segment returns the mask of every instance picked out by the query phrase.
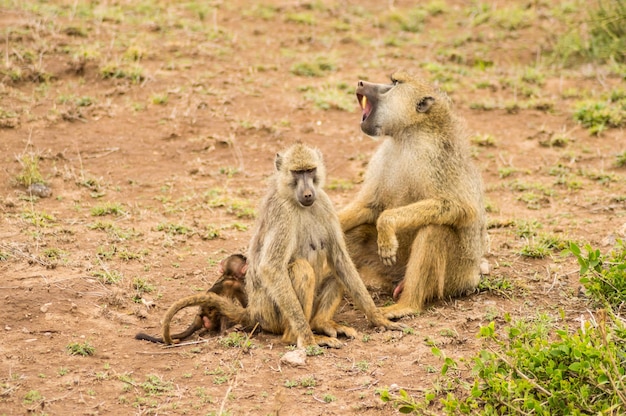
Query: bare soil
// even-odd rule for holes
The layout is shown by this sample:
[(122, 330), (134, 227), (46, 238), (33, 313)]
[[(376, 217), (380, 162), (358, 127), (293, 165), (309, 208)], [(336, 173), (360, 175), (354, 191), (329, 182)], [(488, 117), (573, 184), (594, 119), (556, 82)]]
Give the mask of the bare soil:
[[(5, 67), (21, 69), (17, 80), (4, 76), (0, 89), (0, 414), (76, 414), (389, 415), (398, 411), (380, 401), (375, 389), (401, 387), (418, 398), (436, 382), (441, 361), (430, 352), (434, 344), (451, 358), (469, 358), (482, 347), (476, 335), (480, 327), (509, 313), (514, 319), (533, 317), (538, 311), (557, 316), (561, 310), (572, 325), (587, 314), (588, 303), (580, 295), (576, 262), (554, 250), (542, 259), (520, 254), (544, 233), (606, 249), (626, 233), (624, 168), (614, 167), (615, 155), (626, 150), (623, 130), (613, 128), (595, 137), (572, 118), (579, 97), (599, 97), (624, 83), (602, 67), (588, 66), (567, 70), (554, 69), (540, 56), (565, 29), (540, 2), (534, 2), (532, 26), (509, 30), (490, 24), (473, 26), (466, 2), (447, 1), (444, 12), (427, 16), (418, 32), (401, 31), (390, 16), (407, 14), (413, 2), (342, 1), (300, 2), (267, 1), (264, 7), (237, 0), (205, 5), (157, 3), (83, 5), (55, 2), (19, 6), (17, 2), (0, 2), (1, 49)], [(227, 334), (197, 338), (205, 342), (171, 349), (132, 339), (137, 331), (160, 334), (160, 321), (166, 309), (180, 297), (206, 290), (218, 276), (217, 262), (231, 253), (245, 251), (254, 222), (253, 210), (264, 192), (275, 153), (298, 140), (320, 148), (326, 157), (330, 197), (339, 209), (358, 191), (361, 175), (377, 143), (360, 132), (357, 99), (351, 109), (318, 108), (306, 93), (336, 89), (350, 96), (359, 78), (382, 83), (399, 67), (446, 86), (458, 112), (465, 118), (472, 145), (485, 182), (490, 224), (490, 274), (484, 289), (466, 297), (434, 303), (419, 316), (401, 320), (413, 329), (404, 333), (375, 331), (346, 298), (337, 319), (357, 328), (361, 337), (346, 340), (343, 348), (308, 357), (304, 367), (282, 366), (279, 358), (290, 349), (271, 334), (253, 334), (250, 349), (224, 345)], [(36, 155), (52, 196), (32, 198), (18, 182), (22, 155)], [(323, 57), (335, 64), (319, 78), (294, 74), (293, 66)], [(114, 65), (142, 69), (142, 77), (104, 77), (103, 67)], [(67, 346), (87, 342), (96, 349), (92, 356), (69, 355)], [(543, 79), (536, 84), (519, 81), (527, 67), (537, 68)], [(379, 306), (391, 301), (389, 293), (371, 293)], [(534, 224), (536, 236), (522, 234), (524, 224)], [(559, 147), (549, 143), (559, 134), (569, 139)], [(526, 3), (495, 1), (495, 7), (516, 6)], [(526, 97), (514, 84), (535, 89)], [(192, 319), (187, 315), (176, 324), (184, 327)]]

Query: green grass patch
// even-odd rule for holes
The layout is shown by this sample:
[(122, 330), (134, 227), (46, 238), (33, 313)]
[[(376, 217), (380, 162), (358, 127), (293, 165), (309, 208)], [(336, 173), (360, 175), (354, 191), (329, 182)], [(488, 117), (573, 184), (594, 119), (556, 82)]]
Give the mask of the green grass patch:
[(95, 353), (95, 347), (91, 345), (87, 340), (83, 342), (73, 342), (67, 345), (66, 349), (70, 355), (90, 356)]

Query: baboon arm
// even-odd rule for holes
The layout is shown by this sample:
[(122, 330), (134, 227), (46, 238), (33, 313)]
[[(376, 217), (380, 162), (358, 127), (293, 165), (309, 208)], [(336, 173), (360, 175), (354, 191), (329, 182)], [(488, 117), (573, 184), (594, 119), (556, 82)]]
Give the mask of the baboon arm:
[(329, 250), (329, 253), (335, 253), (335, 258), (328, 258), (328, 264), (332, 267), (335, 274), (345, 287), (348, 294), (353, 300), (358, 309), (363, 311), (370, 322), (374, 326), (394, 330), (402, 330), (406, 325), (397, 322), (393, 322), (384, 317), (380, 309), (377, 308), (348, 253), (342, 235), (336, 234), (334, 240), (337, 244)]
[(423, 226), (432, 224), (459, 227), (471, 224), (477, 216), (477, 210), (470, 204), (465, 204), (445, 199), (427, 199), (405, 206), (386, 210), (381, 213), (377, 220), (378, 244), (378, 252), (384, 264), (390, 266), (396, 263), (396, 257), (398, 246), (397, 232), (414, 231)]
[(412, 204), (397, 208), (385, 210), (380, 215), (377, 221), (377, 229), (379, 233), (389, 234), (407, 230), (413, 230), (423, 226), (431, 224), (442, 225), (448, 225), (458, 227), (469, 225), (475, 221), (477, 216), (477, 212), (473, 204), (445, 199), (426, 199)]
[(363, 204), (354, 202), (342, 210), (338, 215), (342, 230), (346, 232), (362, 224), (373, 223), (376, 219), (376, 213), (370, 208)]

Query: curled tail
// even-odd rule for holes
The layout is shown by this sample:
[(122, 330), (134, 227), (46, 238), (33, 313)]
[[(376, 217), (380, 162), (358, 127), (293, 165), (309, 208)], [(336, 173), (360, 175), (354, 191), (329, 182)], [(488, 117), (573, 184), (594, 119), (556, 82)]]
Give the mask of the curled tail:
[(167, 344), (172, 344), (173, 340), (170, 334), (170, 324), (173, 317), (181, 310), (187, 307), (205, 305), (218, 310), (220, 314), (226, 317), (236, 324), (240, 324), (246, 327), (251, 326), (251, 320), (246, 309), (232, 301), (231, 299), (220, 296), (212, 292), (208, 292), (203, 294), (192, 295), (181, 299), (172, 305), (167, 311), (163, 321), (163, 341)]

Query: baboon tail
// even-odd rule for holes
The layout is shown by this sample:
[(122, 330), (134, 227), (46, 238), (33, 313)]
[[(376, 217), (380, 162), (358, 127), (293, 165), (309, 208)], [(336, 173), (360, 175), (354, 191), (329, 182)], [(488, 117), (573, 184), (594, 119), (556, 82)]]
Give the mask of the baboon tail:
[(154, 337), (144, 333), (138, 333), (134, 336), (136, 340), (143, 340), (155, 343), (163, 343), (163, 339), (158, 337)]
[(170, 334), (170, 324), (173, 317), (181, 310), (187, 307), (203, 305), (205, 304), (210, 307), (218, 310), (221, 314), (229, 319), (236, 324), (240, 324), (246, 327), (250, 325), (251, 321), (245, 308), (235, 303), (230, 299), (220, 296), (212, 292), (189, 296), (181, 299), (172, 305), (167, 311), (163, 321), (163, 341), (167, 344), (172, 344), (173, 340)]

